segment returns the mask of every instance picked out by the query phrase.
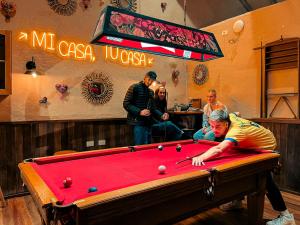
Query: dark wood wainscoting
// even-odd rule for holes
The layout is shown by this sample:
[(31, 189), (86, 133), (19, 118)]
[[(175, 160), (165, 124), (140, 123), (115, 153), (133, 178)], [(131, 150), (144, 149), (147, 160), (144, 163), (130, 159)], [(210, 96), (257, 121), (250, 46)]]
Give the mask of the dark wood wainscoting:
[(277, 141), (277, 146), (276, 150), (281, 153), (280, 163), (282, 164), (280, 174), (275, 176), (277, 182), (282, 190), (293, 192), (300, 194), (300, 120), (284, 119), (279, 119), (271, 118), (269, 119), (250, 119), (256, 122), (269, 129), (273, 132), (275, 137)]
[[(126, 119), (106, 119), (102, 120), (81, 120), (59, 121), (43, 121), (21, 122), (0, 122), (0, 184), (5, 196), (14, 195), (23, 192), (22, 181), (21, 181), (17, 164), (25, 159), (29, 158), (53, 155), (56, 151), (65, 150), (71, 150), (82, 151), (132, 145), (132, 128), (126, 124)], [(105, 141), (104, 145), (99, 145), (99, 140), (101, 144)], [(94, 146), (87, 147), (87, 143)]]

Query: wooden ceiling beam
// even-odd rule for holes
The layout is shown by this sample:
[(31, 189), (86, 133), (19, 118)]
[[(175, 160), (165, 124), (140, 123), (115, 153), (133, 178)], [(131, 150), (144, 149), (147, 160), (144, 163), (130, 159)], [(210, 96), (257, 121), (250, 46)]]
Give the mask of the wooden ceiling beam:
[(254, 10), (252, 8), (252, 7), (247, 0), (239, 0), (239, 1), (243, 6), (247, 12)]

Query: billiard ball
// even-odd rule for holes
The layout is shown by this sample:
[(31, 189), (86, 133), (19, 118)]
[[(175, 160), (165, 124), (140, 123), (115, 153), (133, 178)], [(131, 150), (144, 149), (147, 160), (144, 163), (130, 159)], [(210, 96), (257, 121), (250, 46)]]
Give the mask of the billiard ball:
[(158, 148), (161, 152), (163, 150), (163, 146), (161, 145), (159, 145)]
[(180, 152), (182, 148), (180, 144), (179, 143), (176, 147), (176, 151), (179, 152)]
[(97, 187), (90, 187), (88, 190), (89, 193), (94, 192), (98, 191), (97, 190)]
[(158, 168), (159, 174), (164, 174), (166, 170), (166, 166), (162, 165), (161, 164)]
[(65, 188), (67, 188), (71, 186), (72, 184), (72, 178), (71, 177), (67, 177), (63, 180), (63, 184)]

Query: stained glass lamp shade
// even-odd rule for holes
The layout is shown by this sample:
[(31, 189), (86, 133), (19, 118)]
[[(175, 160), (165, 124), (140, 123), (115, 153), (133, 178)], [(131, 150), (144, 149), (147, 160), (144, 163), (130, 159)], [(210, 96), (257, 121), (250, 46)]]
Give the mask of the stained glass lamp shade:
[(206, 61), (222, 57), (224, 56), (215, 38), (214, 34), (188, 27), (165, 21), (139, 14), (131, 12), (121, 9), (108, 6), (101, 12), (91, 43), (99, 45), (107, 45), (147, 52), (162, 55), (199, 61)]

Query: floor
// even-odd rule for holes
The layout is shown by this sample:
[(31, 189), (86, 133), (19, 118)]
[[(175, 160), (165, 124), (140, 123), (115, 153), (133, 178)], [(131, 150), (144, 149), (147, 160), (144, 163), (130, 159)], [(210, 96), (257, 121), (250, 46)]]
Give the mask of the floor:
[[(26, 195), (28, 196), (12, 198), (7, 200), (8, 205), (4, 208), (0, 208), (0, 225), (42, 225), (39, 215), (30, 195)], [(243, 210), (235, 212), (224, 212), (217, 208), (215, 208), (179, 222), (172, 225), (242, 225), (247, 224), (247, 211)], [(289, 209), (291, 213), (293, 213), (296, 220), (296, 224), (300, 224), (300, 196), (284, 192), (283, 191), (283, 196)], [(277, 213), (273, 211), (268, 200), (266, 198), (265, 203), (264, 216), (264, 220), (266, 221), (277, 216)]]

